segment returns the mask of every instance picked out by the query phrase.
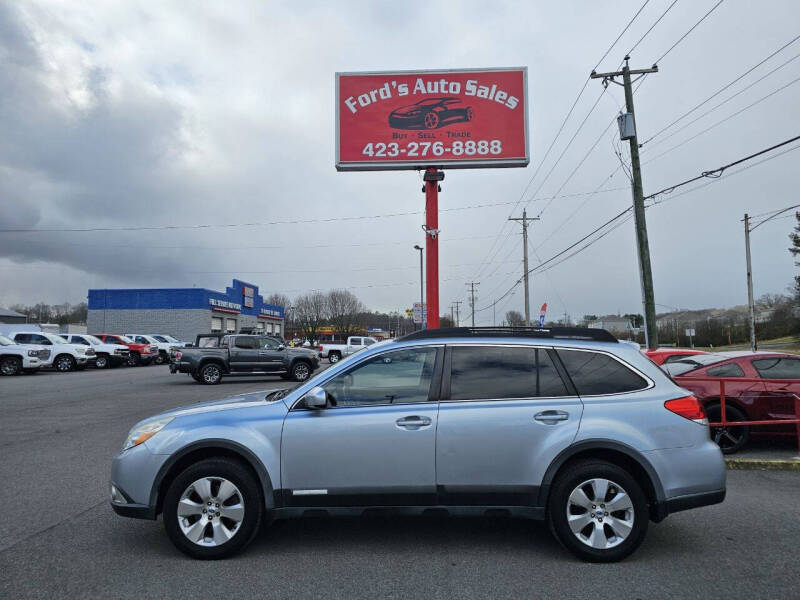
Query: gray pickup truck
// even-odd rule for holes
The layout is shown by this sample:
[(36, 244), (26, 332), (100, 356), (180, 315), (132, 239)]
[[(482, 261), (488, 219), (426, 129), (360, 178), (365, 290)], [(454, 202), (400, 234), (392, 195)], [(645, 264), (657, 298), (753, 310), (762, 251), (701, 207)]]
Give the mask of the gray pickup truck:
[(188, 374), (200, 383), (210, 385), (219, 384), (224, 376), (255, 375), (279, 375), (283, 378), (302, 382), (308, 379), (319, 366), (319, 360), (315, 351), (299, 348), (287, 348), (280, 340), (273, 337), (258, 335), (230, 334), (219, 337), (219, 342), (212, 347), (198, 347), (177, 349), (169, 371)]

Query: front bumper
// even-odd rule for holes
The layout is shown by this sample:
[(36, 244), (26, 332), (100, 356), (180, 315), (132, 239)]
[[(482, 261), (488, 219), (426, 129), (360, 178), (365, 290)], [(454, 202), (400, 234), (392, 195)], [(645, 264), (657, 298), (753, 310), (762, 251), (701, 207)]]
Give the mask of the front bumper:
[(146, 519), (155, 519), (157, 515), (157, 490), (155, 484), (157, 480), (159, 471), (169, 457), (152, 453), (145, 443), (120, 453), (112, 461), (110, 488), (110, 503), (113, 510), (119, 515), (128, 517)]

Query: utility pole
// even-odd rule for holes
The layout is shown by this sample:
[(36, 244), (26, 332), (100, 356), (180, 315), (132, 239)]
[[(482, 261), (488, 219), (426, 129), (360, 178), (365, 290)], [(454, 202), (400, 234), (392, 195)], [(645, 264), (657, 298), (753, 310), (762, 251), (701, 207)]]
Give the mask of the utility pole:
[(459, 310), (460, 304), (464, 302), (462, 301), (456, 301), (453, 303), (455, 306), (455, 323), (456, 327), (460, 327), (460, 319)]
[(532, 221), (541, 220), (537, 217), (527, 218), (525, 209), (524, 208), (522, 218), (509, 218), (510, 221), (518, 221), (522, 223), (523, 241), (523, 267), (524, 289), (524, 301), (525, 325), (530, 327), (530, 312), (529, 289), (528, 247), (527, 237), (528, 221)]
[(747, 286), (748, 296), (750, 339), (751, 351), (757, 351), (757, 343), (755, 333), (755, 312), (753, 288), (751, 259), (750, 242), (750, 220), (749, 215), (745, 212), (744, 219), (745, 239), (746, 261)]
[[(658, 348), (658, 332), (656, 324), (653, 282), (646, 223), (638, 139), (636, 129), (631, 75), (642, 75), (659, 72), (656, 64), (648, 69), (630, 69), (628, 63), (630, 56), (625, 56), (625, 65), (621, 71), (609, 73), (590, 73), (590, 79), (602, 78), (605, 86), (609, 81), (624, 86), (627, 114), (619, 116), (621, 140), (629, 139), (631, 157), (633, 202), (639, 264), (645, 319), (645, 339), (648, 349)], [(613, 79), (621, 75), (623, 79), (622, 85)]]
[(471, 310), (471, 325), (474, 329), (475, 325), (475, 286), (481, 284), (478, 282), (471, 282), (465, 285), (471, 286), (471, 298), (470, 302)]

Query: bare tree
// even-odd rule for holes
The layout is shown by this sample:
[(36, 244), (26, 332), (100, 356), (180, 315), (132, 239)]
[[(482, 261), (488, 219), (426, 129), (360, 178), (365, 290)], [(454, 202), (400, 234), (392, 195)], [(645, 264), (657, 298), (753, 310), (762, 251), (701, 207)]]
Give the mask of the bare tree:
[(505, 319), (509, 326), (523, 326), (525, 323), (524, 317), (522, 315), (519, 311), (511, 310), (505, 314)]
[(278, 293), (273, 293), (264, 299), (266, 303), (284, 308), (286, 311), (291, 306), (291, 302), (288, 296)]
[(359, 322), (361, 313), (365, 312), (366, 308), (360, 300), (351, 292), (345, 289), (335, 289), (328, 292), (326, 299), (327, 316), (336, 333), (340, 333), (346, 336), (350, 334), (358, 331), (362, 328)]
[(317, 333), (320, 327), (325, 323), (327, 314), (326, 307), (326, 295), (318, 291), (313, 292), (300, 296), (296, 299), (294, 305), (295, 307), (294, 316), (296, 323), (311, 342), (317, 339)]

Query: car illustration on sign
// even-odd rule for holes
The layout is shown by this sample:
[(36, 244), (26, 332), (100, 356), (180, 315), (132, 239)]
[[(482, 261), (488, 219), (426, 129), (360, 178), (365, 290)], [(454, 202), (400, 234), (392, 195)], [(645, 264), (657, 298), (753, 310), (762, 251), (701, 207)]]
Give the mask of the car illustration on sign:
[(391, 112), (389, 116), (389, 126), (396, 129), (435, 129), (449, 124), (472, 121), (474, 112), (471, 106), (464, 106), (460, 99), (451, 97), (438, 97), (436, 98), (427, 98), (414, 104), (401, 107)]

